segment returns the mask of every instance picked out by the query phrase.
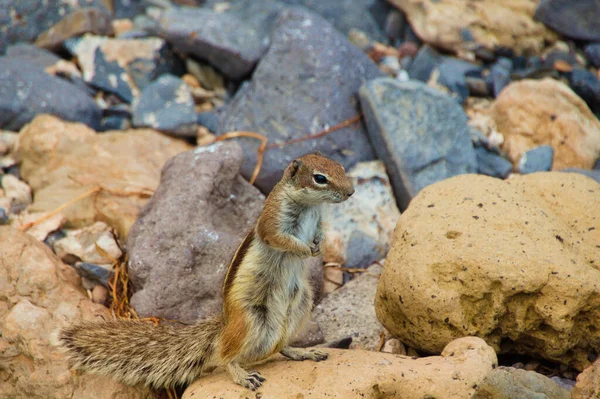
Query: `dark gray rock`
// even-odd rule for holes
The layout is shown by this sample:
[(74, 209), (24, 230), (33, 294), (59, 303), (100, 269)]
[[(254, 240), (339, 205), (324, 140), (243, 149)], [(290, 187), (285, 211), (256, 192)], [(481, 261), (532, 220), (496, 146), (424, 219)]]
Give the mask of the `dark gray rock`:
[(427, 82), (431, 76), (432, 73), (442, 61), (442, 56), (431, 47), (428, 45), (424, 45), (419, 50), (408, 71), (409, 77), (412, 79)]
[(401, 11), (394, 9), (389, 12), (386, 18), (384, 28), (385, 33), (388, 38), (393, 45), (397, 46), (401, 43), (406, 24), (408, 23), (405, 16)]
[(511, 162), (492, 151), (490, 151), (483, 147), (476, 147), (475, 152), (477, 160), (477, 167), (478, 173), (502, 179), (506, 178), (512, 172), (513, 166)]
[(8, 213), (6, 209), (2, 207), (0, 207), (0, 225), (4, 225), (8, 223), (9, 219), (9, 217)]
[(117, 19), (127, 18), (132, 19), (137, 15), (142, 14), (145, 10), (147, 2), (143, 0), (113, 0), (114, 17)]
[(466, 116), (460, 105), (450, 97), (417, 81), (400, 82), (387, 78), (380, 78), (369, 82), (360, 89), (361, 104), (371, 140), (378, 156), (385, 162), (399, 206), (404, 211), (412, 198), (423, 188), (428, 185), (455, 175), (476, 172), (477, 163), (472, 144)]
[(172, 51), (163, 39), (154, 37), (135, 39), (114, 39), (90, 35), (86, 35), (80, 38), (66, 40), (64, 45), (70, 53), (76, 57), (83, 73), (84, 80), (94, 86), (117, 95), (129, 103), (138, 90), (143, 89), (163, 74), (170, 73), (179, 76), (183, 71), (183, 63)]
[(569, 74), (569, 84), (573, 91), (581, 97), (587, 104), (593, 113), (600, 116), (600, 80), (597, 75), (585, 69), (576, 68)]
[(110, 288), (108, 283), (114, 279), (114, 272), (104, 267), (89, 263), (85, 262), (76, 262), (73, 266), (77, 273), (81, 276), (98, 283), (102, 285), (107, 288)]
[(511, 59), (505, 58), (500, 58), (491, 68), (488, 76), (490, 89), (494, 96), (496, 98), (504, 87), (506, 87), (510, 83), (511, 79), (511, 74), (513, 67), (513, 63)]
[(387, 248), (382, 247), (376, 240), (359, 230), (357, 230), (351, 234), (347, 245), (346, 262), (347, 267), (360, 268), (365, 268), (378, 261), (384, 258), (387, 252)]
[(218, 128), (220, 117), (215, 111), (206, 111), (208, 112), (197, 113), (197, 123), (202, 126), (206, 127), (210, 132), (217, 132)]
[(7, 46), (11, 44), (29, 42), (33, 42), (38, 36), (42, 32), (48, 29), (58, 22), (66, 15), (82, 7), (94, 7), (108, 11), (105, 0), (42, 1), (34, 0), (4, 0), (0, 2), (0, 54), (4, 54)]
[(594, 44), (590, 44), (585, 47), (585, 55), (590, 63), (596, 68), (600, 68), (600, 43), (592, 43)]
[(521, 174), (526, 174), (551, 170), (553, 159), (554, 151), (552, 147), (548, 145), (542, 145), (528, 151), (523, 154), (519, 162), (518, 169)]
[(482, 68), (479, 66), (469, 62), (450, 57), (444, 57), (438, 68), (439, 74), (438, 83), (439, 83), (445, 86), (450, 90), (451, 94), (459, 103), (463, 104), (469, 95), (469, 92), (466, 80), (466, 76), (473, 77), (481, 77)]
[[(376, 65), (362, 52), (350, 43), (330, 24), (320, 16), (300, 9), (282, 11), (272, 36), (272, 44), (258, 65), (249, 84), (242, 86), (223, 113), (219, 125), (219, 133), (234, 131), (251, 131), (263, 133), (274, 144), (280, 143), (317, 133), (358, 115), (356, 94), (362, 82), (382, 75)], [(321, 138), (303, 141), (290, 145), (268, 149), (265, 153), (264, 162), (256, 184), (263, 192), (268, 193), (281, 176), (282, 171), (293, 158), (317, 150), (342, 164), (348, 169), (358, 162), (373, 159), (374, 155), (364, 128), (360, 123), (355, 123)], [(257, 139), (241, 139), (245, 153), (243, 175), (248, 178), (252, 175), (256, 160)]]
[(23, 62), (29, 64), (34, 64), (43, 68), (52, 66), (62, 59), (49, 51), (42, 49), (30, 44), (17, 44), (8, 47), (6, 51), (6, 58), (18, 58)]
[(177, 136), (186, 137), (196, 137), (196, 114), (191, 91), (185, 82), (176, 76), (166, 74), (162, 76), (143, 90), (139, 98), (134, 103), (132, 109), (132, 122), (135, 127), (148, 127)]
[(555, 50), (548, 53), (543, 60), (542, 67), (554, 69), (556, 61), (561, 61), (566, 63), (574, 67), (582, 67), (579, 62), (575, 54), (565, 51)]
[(549, 378), (533, 371), (529, 371), (508, 367), (498, 367), (489, 373), (478, 386), (472, 399), (513, 399), (517, 398), (522, 399), (569, 399), (570, 393)]
[(55, 251), (55, 246), (56, 242), (67, 236), (65, 232), (62, 230), (57, 230), (48, 234), (48, 235), (44, 241), (44, 243), (54, 251)]
[(155, 33), (167, 40), (176, 50), (207, 62), (218, 69), (227, 77), (235, 80), (239, 80), (249, 75), (252, 70), (269, 45), (269, 37), (272, 24), (280, 10), (286, 6), (275, 2), (257, 1), (238, 5), (234, 4), (227, 12), (218, 12), (205, 8), (197, 8), (183, 7), (166, 9), (161, 16)]
[(568, 168), (560, 171), (561, 172), (573, 173), (577, 173), (582, 174), (591, 178), (595, 180), (600, 183), (600, 170), (590, 170), (574, 168)]
[(222, 309), (221, 283), (230, 260), (245, 234), (251, 229), (262, 209), (264, 198), (258, 190), (238, 175), (242, 160), (242, 151), (237, 143), (227, 142), (199, 148), (174, 156), (163, 167), (160, 185), (132, 228), (128, 237), (129, 261), (129, 274), (136, 291), (131, 299), (132, 305), (141, 316), (157, 316), (185, 322), (191, 322), (215, 314)]
[(65, 120), (85, 123), (95, 129), (99, 128), (102, 112), (91, 96), (87, 93), (71, 83), (62, 79), (47, 74), (40, 65), (31, 64), (16, 57), (0, 57), (0, 129), (17, 131), (25, 124), (31, 121), (37, 114), (46, 113), (58, 116)]
[(351, 29), (357, 29), (367, 34), (372, 39), (381, 42), (387, 42), (386, 37), (376, 19), (376, 15), (373, 15), (373, 11), (377, 12), (374, 7), (380, 1), (376, 0), (280, 0), (284, 3), (291, 5), (296, 5), (303, 6), (320, 15), (329, 21), (336, 28), (345, 35), (348, 35)]
[(600, 3), (596, 0), (578, 0), (574, 1), (554, 0), (542, 0), (535, 12), (535, 18), (554, 30), (570, 38), (575, 39), (593, 41), (600, 41)]

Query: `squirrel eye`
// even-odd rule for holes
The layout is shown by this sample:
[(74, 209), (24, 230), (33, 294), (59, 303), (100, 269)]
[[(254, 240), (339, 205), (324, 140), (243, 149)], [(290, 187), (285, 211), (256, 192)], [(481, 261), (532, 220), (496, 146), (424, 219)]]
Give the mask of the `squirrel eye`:
[(328, 183), (328, 179), (323, 175), (319, 174), (314, 174), (313, 177), (314, 181), (318, 184), (326, 184)]

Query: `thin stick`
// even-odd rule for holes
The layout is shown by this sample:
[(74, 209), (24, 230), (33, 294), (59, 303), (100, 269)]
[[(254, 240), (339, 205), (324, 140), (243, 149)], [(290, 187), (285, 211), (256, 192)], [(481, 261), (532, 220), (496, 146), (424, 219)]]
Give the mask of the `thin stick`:
[(268, 139), (263, 135), (255, 132), (243, 131), (234, 131), (222, 135), (218, 137), (216, 141), (221, 141), (233, 138), (242, 137), (249, 137), (259, 139), (261, 143), (257, 151), (257, 162), (251, 178), (249, 181), (250, 184), (254, 184), (262, 166), (264, 155), (265, 149), (268, 147), (266, 146)]
[(33, 226), (38, 224), (54, 216), (59, 213), (63, 210), (79, 201), (80, 201), (100, 191), (101, 189), (100, 187), (96, 187), (80, 195), (74, 199), (58, 207), (45, 215), (34, 221), (25, 224), (19, 227), (20, 231), (25, 231)]
[(280, 147), (304, 141), (319, 138), (325, 136), (333, 132), (341, 129), (353, 124), (357, 122), (362, 118), (362, 113), (355, 116), (331, 127), (330, 128), (313, 135), (308, 135), (295, 139), (281, 143), (277, 143), (267, 146), (268, 149)]

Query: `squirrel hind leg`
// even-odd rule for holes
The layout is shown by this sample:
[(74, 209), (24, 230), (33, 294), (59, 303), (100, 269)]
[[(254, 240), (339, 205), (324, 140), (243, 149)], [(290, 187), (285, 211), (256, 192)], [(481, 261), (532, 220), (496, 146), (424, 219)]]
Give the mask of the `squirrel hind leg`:
[(251, 390), (254, 391), (258, 389), (266, 379), (262, 375), (256, 371), (248, 372), (242, 368), (237, 362), (232, 362), (227, 365), (227, 370), (235, 383)]
[(288, 346), (286, 346), (279, 352), (284, 356), (290, 359), (298, 361), (307, 360), (312, 360), (318, 362), (327, 359), (329, 355), (325, 352), (317, 349), (311, 349), (295, 348)]

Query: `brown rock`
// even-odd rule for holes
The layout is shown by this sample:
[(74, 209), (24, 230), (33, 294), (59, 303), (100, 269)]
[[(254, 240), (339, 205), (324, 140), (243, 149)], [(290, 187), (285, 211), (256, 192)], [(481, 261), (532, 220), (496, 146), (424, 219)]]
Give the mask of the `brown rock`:
[(451, 340), (466, 335), (480, 336), (497, 350), (531, 354), (582, 369), (589, 365), (588, 352), (593, 350), (600, 353), (600, 330), (596, 327), (600, 315), (600, 275), (597, 246), (600, 241), (600, 185), (590, 178), (573, 174), (549, 172), (515, 177), (507, 181), (479, 175), (458, 176), (433, 185), (420, 193), (401, 217), (396, 228), (396, 235), (379, 283), (375, 304), (378, 318), (389, 331), (407, 345), (436, 354)]
[(4, 191), (4, 196), (11, 200), (11, 209), (14, 209), (14, 212), (23, 209), (32, 203), (32, 195), (30, 186), (13, 175), (9, 174), (1, 176), (0, 185)]
[(240, 146), (233, 142), (219, 142), (207, 147), (200, 147), (174, 157), (165, 164), (162, 172), (160, 185), (132, 229), (128, 239), (130, 278), (136, 290), (130, 301), (140, 316), (157, 316), (189, 323), (219, 312), (222, 306), (221, 283), (231, 258), (246, 233), (252, 228), (262, 209), (265, 197), (239, 175), (243, 155)]
[(50, 211), (95, 188), (101, 187), (101, 191), (75, 203), (62, 211), (73, 228), (88, 225), (97, 220), (101, 220), (117, 230), (121, 237), (126, 237), (130, 227), (134, 223), (141, 208), (158, 185), (161, 168), (168, 158), (191, 147), (185, 143), (148, 129), (108, 132), (99, 135), (83, 124), (66, 122), (49, 115), (40, 115), (21, 130), (17, 153), (21, 161), (21, 174), (35, 192), (35, 202), (28, 208), (32, 211)]
[(109, 36), (113, 34), (113, 28), (111, 22), (111, 16), (103, 10), (98, 8), (82, 8), (72, 12), (52, 27), (38, 36), (35, 45), (49, 50), (58, 50), (65, 40), (88, 33), (104, 36)]
[(571, 392), (571, 399), (581, 399), (600, 398), (600, 360), (596, 360), (594, 364), (587, 368), (577, 377), (577, 381), (575, 386)]
[(199, 379), (187, 388), (183, 395), (183, 399), (194, 399), (198, 397), (238, 398), (251, 397), (276, 398), (342, 398), (346, 399), (359, 398), (400, 398), (407, 399), (440, 398), (471, 398), (474, 388), (497, 363), (495, 352), (480, 339), (472, 337), (455, 340), (447, 346), (440, 357), (429, 357), (414, 360), (403, 356), (358, 350), (325, 349), (330, 355), (328, 360), (317, 363), (309, 361), (298, 362), (286, 360), (277, 354), (256, 368), (267, 380), (256, 395), (233, 383), (227, 374), (220, 372)]
[(0, 396), (13, 399), (112, 398), (134, 399), (151, 398), (150, 393), (144, 389), (126, 387), (108, 378), (90, 375), (76, 375), (69, 371), (67, 361), (53, 342), (59, 329), (66, 325), (80, 320), (107, 319), (111, 317), (107, 309), (88, 300), (79, 283), (79, 278), (71, 268), (63, 263), (43, 244), (26, 234), (9, 227), (0, 227), (0, 326)]
[(571, 167), (592, 169), (596, 160), (600, 155), (600, 122), (590, 110), (584, 101), (580, 98), (566, 85), (558, 81), (549, 78), (541, 80), (524, 80), (512, 83), (504, 88), (490, 110), (490, 114), (498, 130), (504, 137), (503, 149), (516, 166), (524, 153), (537, 146), (546, 144), (552, 146), (554, 150), (553, 170)]
[(378, 282), (378, 276), (381, 271), (380, 265), (373, 265), (367, 269), (366, 273), (356, 277), (340, 288), (324, 297), (320, 304), (315, 307), (312, 314), (314, 319), (321, 328), (325, 341), (332, 341), (352, 337), (351, 348), (356, 348), (374, 350), (378, 349), (381, 333), (385, 331), (377, 318), (373, 304)]
[(390, 0), (390, 2), (404, 12), (417, 35), (425, 42), (437, 47), (460, 54), (464, 54), (475, 49), (479, 46), (492, 50), (499, 47), (511, 48), (518, 54), (539, 54), (547, 42), (556, 41), (556, 35), (541, 23), (534, 20), (533, 16), (538, 3), (538, 0), (519, 0), (507, 2), (500, 0)]

